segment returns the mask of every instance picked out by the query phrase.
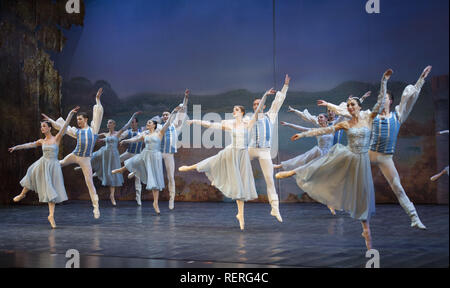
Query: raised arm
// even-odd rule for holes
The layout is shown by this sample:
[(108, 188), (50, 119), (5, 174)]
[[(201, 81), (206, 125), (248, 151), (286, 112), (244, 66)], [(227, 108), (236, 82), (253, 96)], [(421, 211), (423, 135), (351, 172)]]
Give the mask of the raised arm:
[(282, 121), (280, 123), (281, 125), (289, 127), (297, 130), (303, 132), (311, 130), (313, 128), (302, 127), (304, 126), (297, 125), (290, 123)]
[(210, 128), (220, 130), (225, 130), (227, 131), (232, 129), (228, 124), (227, 126), (225, 121), (220, 122), (213, 122), (200, 120), (194, 119), (196, 120), (188, 120), (187, 119), (186, 124), (190, 125), (194, 124), (199, 125), (206, 128)]
[(252, 117), (248, 123), (248, 128), (250, 128), (255, 124), (258, 117), (259, 113), (261, 113), (265, 104), (268, 95), (272, 95), (276, 93), (276, 89), (275, 91), (272, 87), (270, 90), (266, 91), (262, 98), (261, 99), (257, 108), (255, 112)]
[(271, 107), (267, 113), (267, 114), (270, 118), (271, 122), (274, 123), (281, 107), (285, 100), (291, 78), (286, 73), (284, 85), (281, 91), (276, 92), (276, 94), (275, 98), (272, 102)]
[(146, 133), (142, 132), (144, 133), (141, 133), (134, 137), (128, 139), (122, 140), (120, 141), (120, 145), (121, 145), (129, 143), (133, 143), (140, 142), (144, 141), (144, 140)]
[(177, 130), (177, 133), (180, 133), (183, 126), (185, 122), (187, 114), (188, 100), (190, 92), (189, 89), (186, 89), (185, 91), (185, 95), (180, 111), (176, 113), (176, 116), (174, 121), (173, 122), (174, 125), (176, 130)]
[(314, 115), (311, 115), (307, 109), (303, 110), (305, 111), (300, 111), (295, 109), (290, 106), (288, 108), (288, 112), (292, 112), (296, 115), (301, 118), (305, 121), (309, 122), (318, 127), (320, 127), (319, 123), (318, 122), (318, 117)]
[(171, 113), (169, 117), (169, 118), (161, 129), (160, 132), (161, 137), (163, 136), (170, 125), (171, 125), (175, 118), (178, 111), (180, 111), (182, 107), (181, 106), (177, 106)]
[(102, 94), (104, 89), (100, 88), (97, 93), (96, 96), (96, 105), (94, 105), (93, 110), (93, 118), (91, 122), (91, 127), (95, 135), (96, 134), (98, 133), (101, 126), (101, 124), (103, 116), (103, 107), (100, 101), (100, 97)]
[(347, 103), (345, 102), (340, 103), (342, 104), (336, 105), (329, 103), (323, 100), (318, 100), (317, 103), (318, 106), (322, 106), (325, 107), (329, 110), (334, 111), (337, 116), (341, 116), (347, 118), (351, 118), (351, 116), (347, 109)]
[(120, 137), (124, 131), (128, 131), (126, 130), (130, 127), (133, 120), (133, 119), (137, 118), (135, 117), (143, 112), (141, 111), (137, 111), (139, 112), (135, 112), (126, 124), (118, 131), (117, 136), (120, 140)]
[(422, 73), (415, 85), (408, 85), (403, 91), (401, 99), (400, 104), (395, 107), (395, 109), (399, 117), (400, 124), (406, 120), (413, 108), (420, 94), (421, 89), (424, 84), (426, 78), (430, 72), (433, 66), (427, 66)]
[(9, 152), (11, 153), (17, 150), (21, 150), (35, 148), (42, 145), (41, 140), (37, 140), (37, 141), (24, 144), (14, 146), (8, 149)]
[(379, 95), (376, 103), (372, 109), (370, 116), (373, 120), (378, 114), (382, 112), (384, 105), (386, 97), (387, 89), (387, 82), (391, 76), (393, 72), (391, 69), (388, 69), (383, 75), (382, 77)]
[[(63, 118), (59, 117), (56, 121), (52, 119), (48, 116), (46, 114), (42, 113), (43, 118), (45, 121), (49, 121), (51, 123), (52, 127), (59, 131), (63, 128), (62, 127), (66, 124), (66, 122)], [(68, 125), (67, 127), (66, 129), (66, 133), (71, 137), (75, 139), (77, 139), (76, 133), (77, 129), (74, 127)], [(69, 122), (67, 122), (67, 124), (69, 124)]]
[(55, 137), (56, 142), (59, 143), (61, 139), (64, 135), (66, 132), (70, 122), (75, 114), (77, 113), (80, 108), (81, 107), (77, 106), (69, 112), (69, 113), (64, 124)]

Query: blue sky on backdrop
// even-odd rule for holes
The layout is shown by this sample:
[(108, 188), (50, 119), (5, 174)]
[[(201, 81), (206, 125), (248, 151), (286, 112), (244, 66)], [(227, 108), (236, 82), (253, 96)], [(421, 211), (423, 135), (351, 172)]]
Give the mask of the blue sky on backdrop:
[[(86, 0), (86, 15), (83, 27), (74, 27), (66, 33), (68, 40), (62, 53), (55, 58), (58, 67), (65, 79), (81, 76), (92, 80), (107, 80), (121, 98), (143, 91), (178, 93), (188, 87), (196, 94), (213, 93), (242, 88), (254, 91), (261, 91), (273, 85), (272, 0)], [(449, 66), (449, 0), (381, 0), (381, 13), (368, 15), (365, 10), (366, 0), (276, 0), (276, 73), (277, 85), (281, 86), (285, 72), (293, 77), (291, 90), (313, 91), (330, 89), (346, 80), (377, 81), (386, 68), (393, 68), (395, 73), (392, 80), (414, 82), (424, 67), (429, 64), (434, 66), (433, 74), (448, 74)]]

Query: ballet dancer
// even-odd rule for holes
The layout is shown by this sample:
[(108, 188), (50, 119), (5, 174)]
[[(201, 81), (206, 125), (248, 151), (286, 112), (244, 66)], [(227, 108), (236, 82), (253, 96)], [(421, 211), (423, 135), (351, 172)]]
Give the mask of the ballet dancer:
[[(260, 112), (261, 115), (257, 115), (256, 122), (250, 133), (250, 142), (248, 151), (250, 160), (257, 158), (264, 176), (266, 184), (266, 189), (269, 202), (271, 206), (271, 210), (270, 214), (275, 217), (280, 222), (282, 222), (282, 218), (279, 210), (279, 199), (276, 190), (273, 176), (274, 170), (271, 154), (271, 150), (274, 127), (276, 123), (279, 111), (286, 97), (290, 82), (290, 78), (286, 73), (284, 85), (281, 91), (278, 91), (275, 98), (272, 102), (271, 107), (265, 114), (264, 112), (265, 106), (263, 106)], [(253, 103), (254, 114), (258, 108), (261, 99), (255, 99)]]
[[(288, 110), (289, 113), (294, 113), (305, 121), (312, 123), (316, 127), (320, 128), (321, 126), (318, 120), (318, 116), (311, 115), (307, 109), (300, 111), (293, 108), (289, 105)], [(336, 117), (336, 113), (331, 109), (327, 109), (328, 125), (331, 126), (350, 119), (340, 115)], [(346, 136), (344, 130), (340, 130), (335, 132), (332, 145), (339, 144), (345, 145)], [(359, 99), (362, 104), (364, 100), (371, 95), (371, 91), (368, 91)], [(346, 110), (346, 102), (342, 102), (341, 104)], [(351, 95), (348, 97), (350, 98), (353, 96)]]
[[(316, 137), (318, 144), (311, 149), (306, 152), (291, 159), (281, 162), (282, 163), (274, 166), (275, 169), (283, 168), (285, 170), (292, 170), (304, 165), (315, 159), (316, 159), (325, 155), (328, 153), (333, 144), (334, 135), (332, 133), (321, 135)], [(297, 130), (303, 132), (309, 131), (313, 128), (309, 128), (281, 121), (280, 124)], [(323, 128), (328, 126), (328, 119), (327, 115), (322, 113), (317, 116), (319, 125)], [(328, 208), (333, 215), (335, 215), (335, 208), (328, 206)]]
[(122, 173), (126, 170), (138, 177), (146, 186), (146, 190), (152, 190), (154, 200), (153, 205), (155, 212), (160, 216), (159, 204), (158, 206), (159, 191), (162, 191), (165, 186), (164, 182), (162, 162), (161, 141), (167, 131), (176, 117), (178, 111), (184, 108), (180, 105), (175, 108), (170, 115), (169, 118), (161, 129), (157, 129), (157, 122), (154, 120), (148, 120), (146, 125), (147, 131), (133, 138), (120, 141), (121, 144), (132, 143), (136, 143), (141, 141), (145, 141), (145, 147), (140, 154), (138, 154), (124, 162), (124, 166), (122, 168), (113, 170), (112, 174)]
[(329, 134), (341, 129), (345, 129), (348, 137), (348, 146), (337, 144), (330, 149), (329, 153), (308, 163), (294, 170), (277, 173), (276, 178), (284, 178), (296, 175), (296, 181), (299, 187), (315, 200), (339, 210), (350, 212), (351, 217), (360, 220), (363, 228), (362, 235), (365, 239), (367, 250), (372, 248), (369, 220), (375, 210), (374, 188), (368, 151), (369, 151), (372, 122), (378, 113), (382, 111), (386, 97), (386, 84), (392, 73), (390, 69), (383, 74), (380, 92), (376, 103), (372, 110), (361, 111), (360, 99), (355, 97), (347, 99), (347, 108), (352, 119), (324, 128), (316, 128), (309, 131), (294, 135), (291, 139), (296, 140), (301, 138)]
[[(91, 122), (91, 128), (88, 124), (89, 117), (87, 113), (83, 112), (79, 112), (77, 115), (77, 124), (79, 128), (69, 126), (67, 129), (67, 134), (78, 141), (75, 150), (60, 161), (61, 167), (76, 163), (81, 167), (89, 193), (93, 207), (94, 218), (96, 219), (100, 218), (99, 202), (98, 196), (93, 181), (92, 177), (91, 156), (97, 139), (103, 116), (103, 106), (101, 105), (100, 98), (104, 90), (101, 87), (96, 94), (96, 104), (93, 108), (93, 118)], [(42, 114), (45, 120), (50, 122), (55, 129), (61, 130), (65, 122), (63, 118), (58, 118), (56, 121), (44, 114)]]
[[(427, 66), (423, 71), (416, 84), (407, 86), (402, 93), (400, 104), (395, 107), (394, 111), (389, 110), (395, 100), (392, 92), (388, 91), (386, 100), (382, 112), (374, 118), (373, 123), (369, 154), (371, 162), (377, 165), (386, 179), (397, 198), (400, 204), (411, 220), (411, 227), (421, 229), (426, 229), (426, 226), (422, 223), (414, 206), (406, 194), (401, 184), (398, 172), (393, 161), (393, 157), (400, 127), (407, 118), (418, 98), (425, 79), (431, 71), (432, 66)], [(324, 106), (335, 111), (340, 115), (349, 115), (342, 108), (321, 100), (318, 101), (319, 106)]]
[(51, 123), (46, 121), (41, 122), (41, 132), (45, 135), (45, 139), (40, 139), (34, 142), (15, 146), (8, 149), (10, 153), (18, 150), (34, 148), (41, 146), (43, 152), (43, 156), (29, 167), (26, 174), (20, 182), (23, 189), (19, 195), (13, 198), (13, 202), (18, 202), (26, 197), (27, 192), (31, 190), (36, 192), (39, 197), (39, 202), (48, 203), (49, 211), (48, 220), (52, 228), (56, 228), (56, 224), (54, 218), (55, 204), (68, 200), (64, 185), (64, 181), (60, 164), (58, 160), (58, 153), (60, 141), (65, 133), (73, 115), (77, 113), (79, 107), (77, 106), (69, 113), (61, 130), (54, 137), (51, 133)]
[(219, 129), (230, 132), (232, 137), (232, 143), (226, 147), (217, 154), (191, 166), (183, 166), (178, 169), (182, 172), (193, 170), (200, 172), (204, 172), (213, 186), (217, 187), (226, 197), (236, 200), (238, 211), (236, 217), (239, 221), (240, 229), (244, 230), (245, 225), (244, 216), (244, 201), (252, 200), (258, 198), (255, 186), (248, 148), (249, 147), (248, 134), (257, 121), (257, 116), (262, 110), (265, 102), (268, 95), (275, 94), (276, 90), (270, 89), (263, 96), (252, 118), (248, 121), (244, 121), (245, 110), (243, 106), (234, 106), (233, 111), (234, 120), (225, 120), (221, 122), (212, 123), (208, 121), (196, 120), (187, 120), (187, 125), (196, 124), (208, 128)]
[(100, 137), (106, 137), (98, 140), (105, 142), (106, 146), (101, 147), (100, 149), (92, 154), (91, 161), (92, 169), (94, 173), (102, 182), (102, 186), (108, 186), (110, 191), (110, 199), (113, 206), (116, 206), (115, 195), (116, 187), (121, 187), (123, 183), (123, 176), (120, 174), (111, 174), (111, 170), (117, 169), (121, 167), (120, 160), (120, 155), (118, 149), (118, 143), (121, 136), (130, 126), (136, 116), (142, 113), (140, 111), (133, 114), (129, 121), (118, 131), (115, 131), (116, 123), (115, 121), (111, 119), (107, 121), (107, 125), (108, 133), (99, 134)]
[[(184, 98), (182, 106), (182, 109), (177, 112), (176, 117), (172, 124), (167, 129), (161, 142), (162, 156), (163, 158), (168, 180), (169, 200), (169, 208), (170, 210), (174, 209), (175, 189), (175, 182), (174, 175), (175, 169), (174, 154), (177, 153), (177, 146), (178, 136), (180, 133), (186, 118), (188, 100), (190, 91), (186, 88)], [(169, 118), (170, 112), (163, 112), (162, 117), (161, 116), (162, 121), (161, 126), (164, 126), (167, 122)]]
[[(144, 144), (143, 142), (136, 142), (130, 144), (127, 149), (124, 153), (120, 155), (120, 162), (122, 163), (127, 160), (138, 154), (142, 151)], [(124, 138), (119, 140), (134, 138), (144, 131), (145, 128), (138, 127), (138, 118), (134, 118), (131, 124), (131, 129), (128, 129), (128, 132), (126, 133)], [(141, 197), (142, 185), (139, 177), (134, 175), (135, 186), (136, 194), (136, 199), (138, 206), (142, 206)]]
[[(430, 178), (431, 181), (434, 181), (438, 180), (441, 176), (445, 174), (449, 175), (449, 166), (446, 167), (439, 173), (435, 175)], [(449, 130), (442, 130), (444, 131), (440, 131), (439, 130), (438, 135), (447, 134), (449, 133)]]

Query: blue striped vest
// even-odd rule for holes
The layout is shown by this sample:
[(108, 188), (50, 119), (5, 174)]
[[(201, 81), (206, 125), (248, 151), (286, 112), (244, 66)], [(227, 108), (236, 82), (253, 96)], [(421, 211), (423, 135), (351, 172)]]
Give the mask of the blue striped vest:
[(271, 148), (272, 124), (267, 114), (266, 116), (265, 114), (263, 119), (258, 119), (252, 128), (251, 133), (249, 146), (253, 148)]
[[(143, 142), (137, 142), (133, 143), (129, 143), (131, 144), (128, 146), (127, 152), (134, 154), (139, 154), (142, 150), (143, 146)], [(132, 131), (132, 129), (128, 129), (128, 133), (127, 138), (132, 138), (136, 136), (141, 132), (141, 127), (140, 129), (139, 127), (137, 131)]]
[(382, 119), (378, 115), (374, 118), (372, 126), (372, 130), (370, 146), (370, 150), (386, 154), (394, 154), (398, 135), (400, 128), (401, 124), (399, 120), (396, 112), (392, 112), (390, 116), (386, 118)]
[[(175, 127), (172, 123), (167, 129), (164, 136), (163, 137), (161, 143), (161, 147), (162, 153), (168, 153), (172, 154), (177, 152), (177, 143), (178, 137), (177, 132)], [(164, 123), (161, 124), (164, 125)]]
[(81, 157), (90, 157), (92, 154), (98, 135), (93, 133), (92, 129), (89, 127), (85, 129), (77, 129), (76, 133), (77, 139), (77, 144), (75, 149), (72, 154), (74, 154)]

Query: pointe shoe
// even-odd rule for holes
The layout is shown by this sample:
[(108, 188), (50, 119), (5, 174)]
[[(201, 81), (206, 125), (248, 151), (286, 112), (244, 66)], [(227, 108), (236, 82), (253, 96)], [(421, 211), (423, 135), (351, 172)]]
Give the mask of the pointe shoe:
[(328, 205), (328, 208), (330, 211), (332, 215), (336, 215), (335, 209), (333, 207), (329, 207)]
[(438, 174), (433, 176), (429, 179), (432, 181), (436, 181), (440, 176), (440, 174)]
[(361, 235), (362, 235), (362, 236), (365, 240), (365, 242), (367, 250), (371, 250), (372, 248), (372, 243), (371, 243), (372, 241), (370, 233), (366, 231), (363, 231)]
[(172, 210), (174, 209), (174, 197), (172, 196), (170, 196), (169, 203), (169, 209)]
[(110, 199), (113, 206), (116, 206), (116, 202), (114, 198), (114, 196), (110, 195)]
[(130, 173), (129, 173), (127, 177), (129, 179), (133, 179), (131, 178), (135, 177), (135, 173), (133, 172), (132, 172)]
[(184, 172), (189, 170), (189, 166), (181, 166), (181, 168), (180, 166), (178, 170), (181, 172)]
[(119, 173), (119, 170), (121, 169), (115, 169), (111, 171), (111, 174), (115, 174)]
[(92, 175), (92, 177), (98, 177), (97, 172), (94, 172)]
[(418, 216), (413, 216), (411, 219), (411, 227), (423, 230), (426, 230), (427, 229), (425, 225), (423, 224)]
[(53, 229), (57, 228), (56, 227), (56, 224), (54, 220), (54, 217), (48, 216), (48, 221), (49, 221), (52, 228)]
[(238, 214), (237, 213), (236, 217), (238, 220), (240, 225), (240, 229), (243, 230), (244, 230), (245, 226), (245, 224), (244, 217)]
[(284, 172), (280, 172), (275, 175), (276, 180), (277, 179), (281, 179), (290, 177), (294, 175), (296, 173), (293, 171), (282, 171)]
[(78, 166), (74, 168), (74, 172), (75, 171), (81, 170), (81, 168), (82, 167)]
[(274, 165), (273, 167), (274, 169), (278, 169), (282, 168), (282, 165), (280, 164), (278, 165)]
[(160, 211), (158, 206), (154, 201), (153, 203), (153, 207), (155, 211), (158, 216), (160, 215)]
[(98, 207), (94, 207), (94, 208), (93, 212), (94, 216), (95, 219), (99, 219), (100, 217), (100, 212)]
[(17, 196), (13, 198), (14, 203), (15, 202), (18, 202), (22, 200), (24, 197), (25, 199), (26, 194), (22, 194), (22, 193)]
[(270, 215), (276, 217), (276, 218), (280, 223), (283, 222), (282, 218), (278, 210), (276, 209), (272, 209), (270, 214), (272, 214)]

